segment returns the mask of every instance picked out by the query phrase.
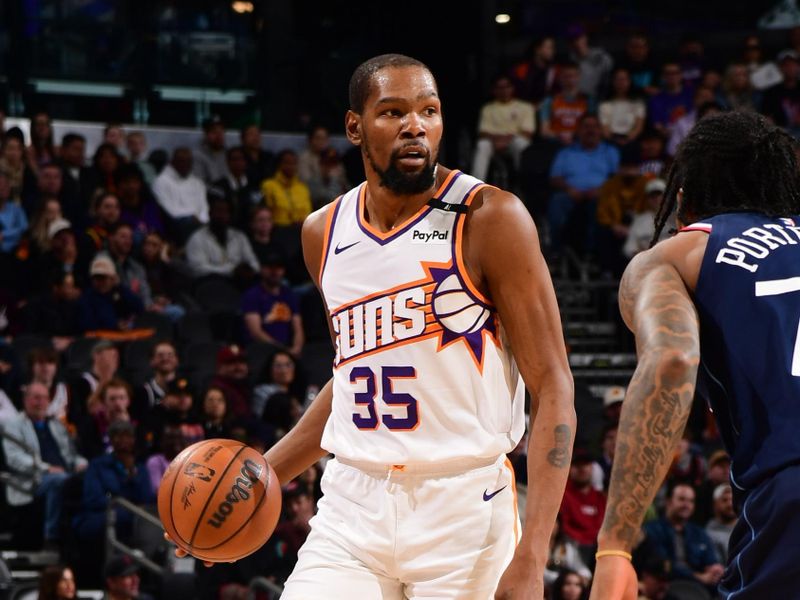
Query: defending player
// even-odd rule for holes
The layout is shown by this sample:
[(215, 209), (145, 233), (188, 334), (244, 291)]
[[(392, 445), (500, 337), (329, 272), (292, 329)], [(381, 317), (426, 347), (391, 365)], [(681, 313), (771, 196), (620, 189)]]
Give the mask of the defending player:
[[(381, 55), (358, 66), (349, 84), (350, 106), (345, 122), (347, 136), (362, 152), (367, 181), (310, 216), (303, 225), (303, 248), (307, 266), (323, 294), (336, 347), (333, 376), (296, 426), (266, 456), (282, 482), (289, 481), (330, 451), (336, 457), (326, 465), (318, 514), (282, 597), (286, 600), (435, 598), (541, 600), (548, 543), (566, 483), (575, 427), (572, 383), (555, 295), (531, 217), (517, 197), (436, 163), (443, 132), (442, 110), (436, 82), (426, 65), (403, 55)], [(505, 458), (524, 434), (524, 380), (530, 393), (529, 487), (524, 530), (519, 529), (513, 474)]]
[(670, 172), (664, 203), (657, 218), (656, 238), (676, 204), (680, 233), (634, 258), (620, 282), (619, 309), (637, 339), (638, 364), (623, 405), (605, 519), (599, 538), (598, 560), (591, 598), (599, 600), (636, 599), (636, 575), (629, 561), (644, 516), (664, 478), (687, 420), (695, 391), (709, 401), (731, 460), (731, 483), (742, 515), (730, 539), (729, 564), (718, 586), (723, 597), (739, 600), (800, 597), (800, 580), (796, 576), (800, 488), (800, 188), (795, 140), (754, 113), (732, 112), (700, 120), (681, 146)]

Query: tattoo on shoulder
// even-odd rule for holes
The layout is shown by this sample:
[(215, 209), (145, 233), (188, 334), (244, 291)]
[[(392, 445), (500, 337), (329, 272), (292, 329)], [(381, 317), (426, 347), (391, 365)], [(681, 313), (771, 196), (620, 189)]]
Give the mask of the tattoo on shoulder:
[(559, 468), (563, 468), (569, 465), (570, 455), (570, 449), (572, 438), (571, 426), (564, 424), (559, 424), (554, 429), (554, 447), (548, 452), (547, 457), (548, 462), (553, 466)]

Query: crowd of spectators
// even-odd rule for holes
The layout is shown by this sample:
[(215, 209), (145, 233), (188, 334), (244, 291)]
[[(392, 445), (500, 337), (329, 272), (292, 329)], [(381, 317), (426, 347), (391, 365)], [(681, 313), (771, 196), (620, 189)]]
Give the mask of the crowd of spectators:
[[(123, 497), (151, 509), (163, 470), (181, 449), (204, 438), (230, 437), (264, 450), (296, 424), (316, 389), (304, 367), (306, 341), (327, 337), (322, 305), (303, 265), (299, 229), (308, 214), (351, 187), (344, 163), (323, 126), (311, 127), (305, 151), (263, 149), (257, 124), (242, 127), (239, 146), (225, 146), (225, 125), (217, 116), (204, 122), (202, 143), (196, 148), (177, 147), (165, 162), (148, 150), (145, 133), (109, 123), (93, 156), (86, 156), (86, 139), (72, 132), (55, 141), (48, 112), (33, 113), (29, 142), (18, 128), (0, 129), (0, 419), (7, 435), (2, 444), (4, 465), (16, 478), (4, 488), (7, 506), (35, 506), (41, 547), (61, 552), (73, 567), (79, 583), (133, 580), (135, 570), (113, 561), (103, 581), (103, 556), (69, 554), (68, 547), (100, 549), (109, 495)], [(800, 135), (800, 49), (790, 46), (769, 60), (753, 35), (721, 65), (707, 59), (701, 40), (687, 35), (672, 56), (654, 57), (646, 34), (631, 34), (620, 57), (591, 44), (584, 29), (571, 28), (562, 57), (555, 36), (538, 39), (528, 54), (492, 80), (493, 99), (482, 106), (471, 165), (474, 174), (491, 182), (497, 159), (505, 159), (522, 191), (533, 173), (544, 173), (543, 194), (523, 196), (542, 229), (545, 253), (553, 261), (570, 251), (596, 264), (603, 277), (618, 278), (630, 258), (650, 245), (655, 214), (665, 191), (664, 178), (679, 144), (696, 121), (718, 110), (758, 110), (793, 134)], [(634, 557), (643, 599), (663, 600), (673, 579), (692, 580), (712, 594), (727, 558), (727, 539), (736, 520), (728, 477), (729, 463), (705, 406), (697, 405), (669, 475), (650, 512)], [(547, 579), (550, 598), (584, 598), (591, 584), (596, 535), (602, 521), (623, 389), (609, 388), (600, 439), (575, 449), (567, 488), (552, 540)], [(291, 570), (314, 513), (323, 463), (284, 488), (285, 516), (263, 550), (237, 563), (200, 571), (202, 598), (239, 597), (258, 576), (281, 582)], [(118, 510), (117, 537), (130, 540), (135, 528), (130, 515)], [(64, 567), (52, 573), (52, 586), (74, 587), (73, 570)], [(520, 482), (526, 483), (522, 445), (513, 460)]]

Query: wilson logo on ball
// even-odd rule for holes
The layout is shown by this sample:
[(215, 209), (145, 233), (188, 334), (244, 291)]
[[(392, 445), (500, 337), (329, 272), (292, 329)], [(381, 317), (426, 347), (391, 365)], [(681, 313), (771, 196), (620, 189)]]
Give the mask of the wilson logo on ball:
[(254, 483), (259, 480), (263, 470), (263, 466), (256, 463), (249, 459), (246, 459), (240, 471), (240, 475), (236, 479), (230, 490), (223, 501), (219, 504), (216, 510), (207, 521), (208, 524), (216, 528), (220, 528), (227, 518), (234, 510), (234, 505), (242, 501), (247, 501), (251, 496), (250, 491), (253, 487)]

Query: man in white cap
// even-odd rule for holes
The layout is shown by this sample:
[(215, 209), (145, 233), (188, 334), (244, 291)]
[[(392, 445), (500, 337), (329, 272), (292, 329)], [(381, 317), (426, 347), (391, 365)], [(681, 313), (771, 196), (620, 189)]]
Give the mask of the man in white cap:
[[(645, 188), (647, 210), (636, 215), (631, 223), (623, 249), (623, 254), (629, 259), (640, 252), (649, 248), (655, 231), (654, 220), (656, 212), (662, 201), (666, 185), (665, 181), (659, 178), (655, 178), (648, 181)], [(664, 228), (660, 240), (668, 235), (668, 228)]]
[(125, 286), (120, 284), (115, 265), (109, 256), (101, 253), (94, 258), (90, 266), (90, 286), (82, 292), (79, 302), (80, 306), (80, 315), (79, 319), (82, 330), (86, 331), (97, 330), (113, 330), (128, 329), (134, 316), (144, 311), (144, 306), (141, 299)]

